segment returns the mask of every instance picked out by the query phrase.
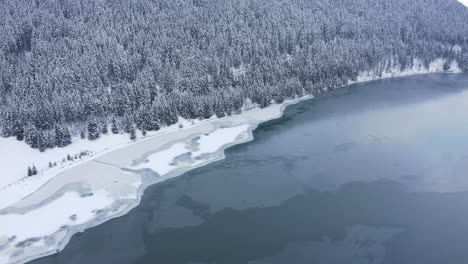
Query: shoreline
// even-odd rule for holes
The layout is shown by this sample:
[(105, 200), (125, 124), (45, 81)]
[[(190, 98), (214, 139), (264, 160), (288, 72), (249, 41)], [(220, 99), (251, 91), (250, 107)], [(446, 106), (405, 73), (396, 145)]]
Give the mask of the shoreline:
[[(313, 98), (310, 94), (303, 97), (290, 100), (261, 109), (255, 108), (233, 116), (224, 117), (220, 119), (211, 119), (204, 122), (198, 123), (183, 130), (161, 133), (111, 150), (90, 160), (77, 165), (61, 173), (47, 182), (35, 192), (11, 206), (0, 211), (0, 215), (11, 214), (22, 214), (33, 211), (57, 200), (71, 191), (86, 193), (101, 190), (102, 184), (108, 182), (97, 182), (95, 187), (90, 181), (104, 175), (92, 177), (79, 174), (91, 170), (96, 174), (105, 169), (110, 179), (131, 178), (124, 182), (121, 186), (114, 189), (118, 196), (114, 196), (112, 205), (104, 209), (92, 220), (82, 224), (67, 227), (47, 236), (48, 241), (52, 239), (57, 242), (53, 245), (35, 247), (33, 243), (27, 248), (20, 249), (24, 253), (19, 257), (9, 258), (6, 263), (23, 263), (58, 252), (66, 246), (73, 235), (117, 217), (124, 215), (140, 203), (142, 195), (147, 187), (181, 175), (196, 168), (201, 167), (224, 158), (224, 150), (235, 145), (245, 143), (254, 139), (253, 132), (260, 124), (281, 117), (287, 106)], [(247, 129), (232, 142), (227, 142), (205, 160), (193, 166), (181, 166), (166, 174), (160, 176), (150, 175), (145, 175), (145, 171), (133, 170), (129, 169), (136, 157), (141, 158), (164, 149), (176, 143), (218, 130), (222, 127), (231, 127), (246, 123)], [(167, 138), (156, 144), (146, 144), (160, 139), (161, 136)], [(0, 251), (2, 255), (10, 250)], [(136, 153), (132, 148), (140, 148)], [(0, 250), (3, 241), (0, 237)], [(132, 155), (128, 154), (129, 148)], [(75, 181), (80, 178), (81, 182)], [(13, 253), (18, 251), (13, 249)], [(0, 254), (0, 264), (2, 259)], [(112, 191), (112, 187), (108, 189)]]
[[(124, 181), (117, 188), (118, 195), (112, 197), (113, 201), (111, 206), (98, 213), (95, 218), (82, 224), (69, 226), (46, 237), (55, 241), (57, 243), (36, 247), (32, 246), (21, 250), (22, 257), (4, 259), (10, 263), (22, 263), (58, 252), (66, 246), (73, 235), (117, 217), (122, 216), (139, 204), (145, 189), (149, 186), (181, 175), (191, 170), (225, 158), (224, 150), (232, 146), (245, 143), (253, 140), (253, 131), (261, 124), (281, 117), (288, 106), (305, 100), (312, 99), (312, 94), (303, 97), (286, 101), (281, 104), (273, 104), (263, 109), (255, 108), (233, 116), (204, 120), (189, 127), (179, 130), (162, 132), (128, 144), (122, 144), (98, 154), (86, 161), (76, 164), (48, 181), (36, 191), (20, 201), (13, 206), (0, 210), (0, 216), (7, 214), (18, 214), (33, 211), (54, 201), (73, 190), (83, 194), (103, 189), (113, 189), (107, 184), (116, 179)], [(152, 154), (166, 150), (171, 146), (178, 143), (191, 141), (196, 137), (212, 133), (224, 127), (234, 127), (242, 124), (247, 125), (247, 129), (237, 136), (234, 141), (222, 144), (219, 149), (212, 153), (205, 159), (193, 166), (186, 164), (162, 175), (154, 175), (145, 170), (132, 170), (132, 165), (144, 163)], [(355, 82), (350, 82), (347, 86), (351, 84), (419, 74), (425, 74), (434, 72), (420, 72), (404, 75), (390, 76)], [(2, 247), (4, 243), (0, 234), (0, 263), (5, 252)], [(96, 177), (108, 177), (107, 181), (96, 182)], [(96, 176), (103, 170), (108, 176)], [(93, 175), (81, 175), (88, 172), (93, 172)], [(164, 140), (159, 139), (164, 136)]]

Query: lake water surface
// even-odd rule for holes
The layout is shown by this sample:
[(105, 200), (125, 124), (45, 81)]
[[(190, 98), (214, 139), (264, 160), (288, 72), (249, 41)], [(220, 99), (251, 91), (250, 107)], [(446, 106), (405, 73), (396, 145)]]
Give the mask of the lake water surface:
[(145, 192), (140, 205), (126, 215), (76, 235), (62, 252), (32, 262), (77, 264), (126, 263), (185, 264), (205, 263), (234, 264), (371, 263), (413, 264), (418, 263), (468, 263), (468, 88), (468, 75), (432, 74), (358, 84), (336, 90), (287, 108), (283, 118), (261, 125), (254, 133), (255, 141), (227, 149), (226, 159), (192, 171), (182, 176), (148, 188)]

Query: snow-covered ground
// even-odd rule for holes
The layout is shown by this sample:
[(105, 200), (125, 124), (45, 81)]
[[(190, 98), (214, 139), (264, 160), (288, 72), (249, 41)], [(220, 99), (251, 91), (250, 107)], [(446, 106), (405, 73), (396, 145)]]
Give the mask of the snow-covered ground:
[(468, 0), (457, 0), (466, 6), (468, 7)]
[[(123, 214), (138, 204), (144, 189), (149, 185), (177, 176), (194, 168), (223, 158), (226, 147), (253, 139), (252, 131), (258, 124), (281, 116), (286, 106), (312, 96), (280, 103), (263, 109), (255, 108), (238, 115), (200, 121), (190, 121), (182, 120), (180, 124), (165, 128), (135, 142), (131, 141), (127, 135), (113, 135), (103, 136), (94, 142), (74, 138), (74, 143), (66, 148), (49, 150), (44, 153), (31, 149), (25, 144), (14, 139), (0, 139), (0, 168), (2, 172), (0, 179), (0, 263), (22, 263), (37, 257), (52, 253), (63, 248), (73, 234)], [(412, 68), (400, 72), (396, 66), (383, 65), (386, 70), (379, 76), (373, 72), (364, 72), (359, 75), (358, 82), (384, 78), (443, 71), (444, 60), (435, 60), (428, 69), (416, 60)], [(73, 161), (62, 161), (69, 154), (73, 156), (85, 150), (92, 154)], [(39, 168), (39, 174), (32, 177), (25, 177), (27, 168), (33, 164)], [(450, 72), (460, 72), (456, 62), (450, 62)], [(48, 169), (49, 162), (57, 162), (58, 166)]]
[[(34, 258), (52, 253), (64, 247), (73, 234), (123, 214), (138, 204), (145, 186), (177, 176), (189, 170), (206, 164), (224, 157), (224, 149), (228, 146), (244, 142), (253, 138), (251, 131), (260, 123), (280, 117), (286, 105), (309, 98), (305, 97), (280, 104), (274, 104), (264, 109), (254, 108), (239, 115), (194, 122), (184, 121), (182, 129), (177, 125), (135, 142), (130, 141), (126, 138), (114, 139), (115, 146), (111, 148), (103, 136), (101, 146), (103, 150), (100, 154), (94, 149), (94, 156), (85, 161), (71, 163), (57, 174), (44, 170), (42, 175), (21, 179), (17, 185), (5, 186), (0, 194), (7, 196), (11, 194), (13, 198), (7, 197), (8, 203), (2, 202), (2, 204), (13, 205), (0, 211), (0, 263), (23, 263)], [(39, 181), (34, 185), (36, 178), (41, 179), (47, 174), (47, 181)], [(144, 172), (149, 169), (153, 170), (155, 175), (148, 175)], [(14, 194), (15, 189), (21, 191), (21, 196)], [(21, 223), (13, 227), (13, 223)], [(13, 142), (17, 144), (25, 144), (20, 142)], [(27, 229), (20, 228), (28, 225)], [(28, 193), (29, 189), (35, 191)]]
[[(111, 205), (113, 202), (105, 191), (100, 190), (90, 195), (82, 195), (76, 192), (66, 192), (58, 199), (56, 199), (42, 207), (29, 211), (23, 214), (10, 214), (0, 217), (0, 234), (9, 238), (11, 243), (15, 243), (15, 241), (24, 241), (28, 239), (39, 237), (43, 237), (56, 232), (65, 226), (70, 226), (82, 224), (94, 218), (96, 211)], [(31, 226), (31, 219), (34, 219), (34, 224)], [(47, 217), (52, 214), (55, 217)], [(69, 206), (71, 205), (81, 205), (79, 206)]]
[[(408, 76), (418, 74), (422, 74), (444, 72), (444, 66), (447, 60), (441, 59), (437, 59), (430, 63), (428, 69), (424, 66), (421, 60), (415, 59), (411, 68), (400, 70), (400, 66), (396, 64), (390, 63), (391, 65), (386, 64), (381, 66), (384, 70), (382, 72), (380, 77), (377, 72), (373, 71), (363, 72), (357, 77), (357, 82), (363, 82), (387, 78)], [(449, 64), (449, 69), (445, 72), (457, 73), (461, 73), (462, 71), (456, 61), (450, 61)]]
[[(108, 152), (127, 145), (134, 143), (127, 134), (110, 134), (108, 135), (103, 135), (95, 141), (91, 141), (77, 137), (73, 138), (72, 144), (63, 148), (59, 148), (49, 149), (44, 152), (31, 148), (23, 142), (17, 141), (14, 137), (6, 138), (0, 138), (0, 175), (0, 209), (5, 208), (17, 202), (32, 193), (36, 191), (47, 182), (61, 173), (74, 167), (94, 159)], [(179, 124), (164, 128), (155, 132), (148, 132), (147, 136), (143, 138), (139, 133), (139, 139), (146, 139), (158, 135), (181, 130), (187, 127), (209, 121), (207, 120), (201, 121), (197, 120), (193, 121), (188, 121), (180, 118)], [(38, 174), (31, 177), (27, 177), (27, 169), (33, 165), (38, 168)], [(67, 160), (67, 156), (75, 157), (82, 152), (88, 152), (88, 156), (83, 156), (72, 161)], [(49, 169), (49, 162), (55, 163), (58, 165)]]

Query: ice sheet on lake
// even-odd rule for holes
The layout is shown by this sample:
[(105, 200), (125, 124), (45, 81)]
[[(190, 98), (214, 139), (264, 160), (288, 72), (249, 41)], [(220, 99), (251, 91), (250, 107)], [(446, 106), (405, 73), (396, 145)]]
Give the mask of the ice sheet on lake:
[(180, 165), (176, 162), (175, 162), (178, 157), (182, 157), (184, 155), (192, 161), (189, 165), (195, 166), (204, 162), (203, 156), (205, 155), (214, 153), (220, 150), (224, 146), (235, 142), (240, 135), (248, 131), (249, 125), (246, 124), (232, 127), (220, 128), (208, 134), (204, 134), (198, 137), (194, 138), (189, 142), (185, 143), (180, 142), (172, 145), (166, 149), (159, 151), (148, 156), (145, 162), (132, 167), (130, 168), (139, 170), (144, 169), (149, 169), (157, 173), (161, 176), (165, 175), (180, 167)]
[[(73, 191), (67, 192), (53, 201), (42, 206), (29, 211), (25, 213), (15, 213), (0, 215), (0, 249), (0, 263), (7, 263), (10, 256), (20, 253), (24, 250), (22, 245), (29, 247), (28, 251), (36, 246), (43, 247), (47, 237), (58, 232), (65, 227), (79, 225), (87, 222), (95, 218), (99, 211), (104, 209), (111, 205), (113, 201), (104, 190), (99, 190), (85, 196)], [(56, 245), (52, 243), (51, 248), (55, 248)]]

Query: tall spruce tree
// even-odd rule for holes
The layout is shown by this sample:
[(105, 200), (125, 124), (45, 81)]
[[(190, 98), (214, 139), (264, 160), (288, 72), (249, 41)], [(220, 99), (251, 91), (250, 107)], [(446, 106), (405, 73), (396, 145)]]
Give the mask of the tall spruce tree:
[(88, 133), (88, 139), (91, 140), (95, 140), (99, 138), (100, 136), (100, 135), (97, 123), (93, 121), (89, 122), (87, 127)]

